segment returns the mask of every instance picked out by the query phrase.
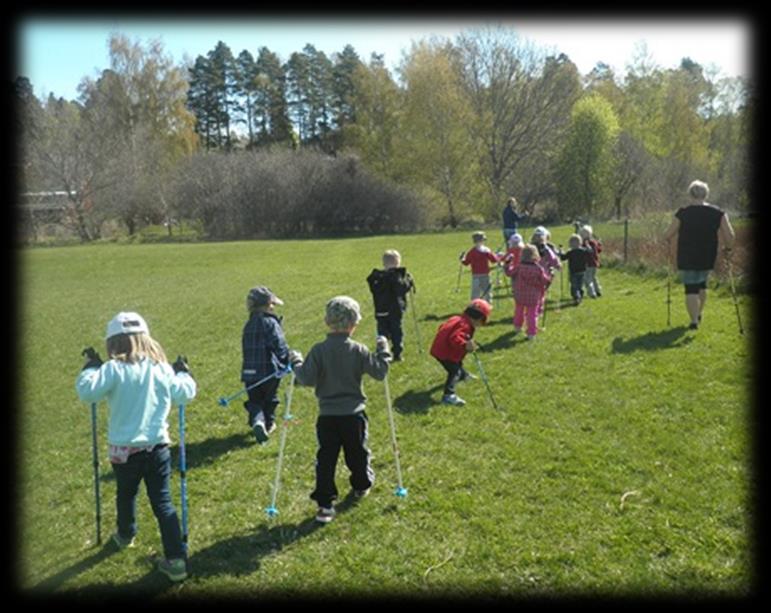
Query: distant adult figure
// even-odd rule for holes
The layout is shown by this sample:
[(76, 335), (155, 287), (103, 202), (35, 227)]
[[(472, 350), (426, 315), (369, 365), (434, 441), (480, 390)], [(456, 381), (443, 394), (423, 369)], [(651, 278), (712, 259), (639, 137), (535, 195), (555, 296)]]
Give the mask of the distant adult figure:
[(691, 322), (689, 328), (696, 330), (701, 320), (706, 298), (706, 287), (707, 277), (714, 267), (718, 250), (718, 241), (721, 240), (727, 256), (733, 244), (735, 235), (726, 213), (718, 207), (706, 202), (709, 192), (708, 184), (697, 180), (690, 184), (688, 191), (691, 201), (690, 205), (678, 209), (670, 226), (663, 237), (670, 245), (673, 238), (677, 235), (677, 247), (676, 262), (685, 290), (685, 303)]
[(518, 224), (525, 216), (517, 211), (518, 202), (514, 197), (510, 197), (502, 212), (503, 230), (504, 241), (507, 245), (510, 237), (518, 232)]

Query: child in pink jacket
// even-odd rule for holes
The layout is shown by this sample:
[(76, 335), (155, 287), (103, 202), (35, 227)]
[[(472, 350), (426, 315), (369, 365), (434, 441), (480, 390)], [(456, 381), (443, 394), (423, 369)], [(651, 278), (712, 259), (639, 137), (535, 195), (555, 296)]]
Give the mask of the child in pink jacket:
[(513, 322), (516, 334), (522, 329), (523, 323), (527, 322), (527, 337), (530, 341), (535, 338), (537, 331), (537, 321), (540, 305), (544, 297), (546, 289), (551, 281), (549, 274), (539, 264), (540, 257), (536, 245), (527, 245), (522, 249), (520, 264), (512, 269), (508, 274), (512, 277), (515, 306)]

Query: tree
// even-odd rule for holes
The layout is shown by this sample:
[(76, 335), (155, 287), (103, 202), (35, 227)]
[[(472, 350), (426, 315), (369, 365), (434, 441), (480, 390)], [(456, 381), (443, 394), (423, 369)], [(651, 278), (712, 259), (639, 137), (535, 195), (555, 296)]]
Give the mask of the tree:
[(288, 113), (288, 108), (286, 96), (286, 74), (278, 56), (266, 47), (261, 47), (259, 52), (256, 64), (258, 75), (258, 86), (260, 106), (261, 128), (260, 143), (290, 143), (292, 139), (292, 128)]
[(604, 213), (609, 208), (608, 204), (611, 194), (613, 163), (612, 151), (619, 129), (618, 120), (612, 107), (603, 97), (597, 94), (591, 94), (578, 100), (573, 108), (568, 138), (558, 163), (558, 204), (561, 217), (566, 218)]
[(544, 140), (553, 141), (564, 128), (571, 107), (580, 92), (580, 83), (574, 66), (564, 56), (548, 61), (544, 51), (518, 37), (511, 31), (500, 27), (475, 30), (462, 33), (457, 39), (463, 83), (472, 102), (476, 119), (467, 126), (481, 140), (483, 155), (482, 166), (489, 188), (490, 197), (489, 208), (490, 214), (497, 210), (507, 192), (506, 183), (519, 167)]
[(352, 79), (354, 86), (354, 98), (353, 103), (356, 109), (356, 122), (344, 127), (344, 141), (352, 148), (358, 151), (363, 162), (377, 173), (383, 176), (398, 180), (399, 167), (398, 162), (397, 140), (400, 132), (401, 110), (403, 93), (384, 64), (382, 55), (372, 54), (368, 65), (362, 64), (355, 69)]
[(473, 117), (473, 111), (453, 64), (451, 45), (436, 42), (428, 43), (422, 42), (414, 45), (399, 69), (405, 88), (400, 135), (399, 159), (403, 169), (401, 174), (412, 184), (427, 187), (441, 199), (447, 211), (446, 221), (454, 228), (477, 203), (479, 190), (478, 152), (467, 128)]

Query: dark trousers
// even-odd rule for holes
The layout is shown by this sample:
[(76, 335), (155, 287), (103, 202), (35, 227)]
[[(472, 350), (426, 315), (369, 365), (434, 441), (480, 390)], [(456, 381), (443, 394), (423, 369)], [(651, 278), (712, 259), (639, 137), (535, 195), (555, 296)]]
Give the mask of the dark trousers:
[(130, 455), (125, 464), (112, 464), (116, 479), (117, 487), (116, 501), (118, 534), (124, 539), (131, 539), (137, 534), (136, 513), (136, 499), (140, 482), (144, 480), (149, 500), (159, 526), (165, 557), (169, 559), (185, 558), (185, 554), (179, 519), (173, 504), (170, 490), (171, 456), (168, 445), (158, 445), (151, 451), (143, 451)]
[(571, 295), (574, 300), (579, 301), (583, 298), (584, 294), (583, 286), (584, 282), (584, 271), (574, 273), (570, 273), (570, 291)]
[(385, 316), (376, 316), (377, 328), (377, 334), (388, 338), (391, 344), (392, 352), (395, 359), (402, 353), (403, 347), (402, 313), (392, 314)]
[(353, 415), (337, 416), (319, 416), (316, 425), (318, 446), (316, 465), (316, 486), (310, 497), (322, 507), (330, 507), (337, 498), (338, 492), (335, 483), (335, 472), (339, 453), (342, 446), (346, 465), (350, 471), (350, 484), (354, 490), (365, 490), (371, 487), (374, 482), (374, 472), (370, 464), (370, 451), (367, 446), (368, 434), (368, 419), (363, 411)]
[(438, 360), (447, 373), (447, 378), (444, 387), (444, 395), (451, 395), (455, 393), (455, 385), (460, 381), (467, 377), (467, 372), (464, 370), (462, 362), (455, 362), (444, 360)]
[[(280, 379), (274, 378), (254, 388), (248, 390), (248, 401), (243, 404), (248, 414), (248, 426), (252, 427), (256, 418), (261, 411), (264, 417), (265, 425), (269, 429), (275, 420), (275, 409), (280, 404), (278, 393)], [(249, 385), (248, 381), (245, 385)]]

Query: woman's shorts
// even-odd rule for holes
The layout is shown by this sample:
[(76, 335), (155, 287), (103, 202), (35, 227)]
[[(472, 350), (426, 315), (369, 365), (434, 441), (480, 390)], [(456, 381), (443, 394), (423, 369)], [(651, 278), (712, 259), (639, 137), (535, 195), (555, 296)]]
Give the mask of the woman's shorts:
[(702, 290), (706, 290), (707, 286), (706, 283), (710, 270), (680, 270), (680, 275), (686, 294), (698, 294)]

